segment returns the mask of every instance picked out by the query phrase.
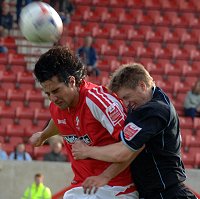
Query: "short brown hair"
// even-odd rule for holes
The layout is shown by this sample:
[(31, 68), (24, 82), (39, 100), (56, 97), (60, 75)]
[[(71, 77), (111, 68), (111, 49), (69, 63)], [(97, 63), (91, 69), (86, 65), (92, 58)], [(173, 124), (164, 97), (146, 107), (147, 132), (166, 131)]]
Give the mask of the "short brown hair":
[(112, 76), (109, 85), (109, 89), (114, 92), (116, 92), (122, 87), (128, 88), (135, 89), (140, 81), (144, 81), (147, 86), (147, 87), (151, 87), (154, 83), (153, 79), (150, 75), (148, 71), (146, 70), (142, 64), (136, 63), (130, 63), (128, 64), (127, 64), (120, 66), (120, 68), (115, 71)]

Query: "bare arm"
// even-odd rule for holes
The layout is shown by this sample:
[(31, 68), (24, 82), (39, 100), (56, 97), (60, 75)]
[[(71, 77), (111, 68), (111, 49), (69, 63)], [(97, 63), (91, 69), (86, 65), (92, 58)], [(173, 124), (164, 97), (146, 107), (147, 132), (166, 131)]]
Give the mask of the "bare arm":
[(47, 126), (43, 131), (34, 133), (30, 138), (29, 140), (32, 145), (36, 147), (43, 145), (44, 142), (49, 138), (55, 135), (59, 134), (59, 132), (55, 124), (54, 125), (54, 121), (51, 119)]
[(89, 195), (92, 191), (92, 189), (95, 193), (97, 191), (99, 187), (106, 185), (111, 179), (115, 177), (120, 173), (126, 168), (130, 165), (130, 164), (139, 154), (144, 148), (143, 146), (141, 149), (140, 149), (136, 152), (132, 154), (131, 158), (127, 161), (123, 162), (119, 162), (111, 164), (111, 165), (98, 176), (93, 176), (86, 178), (82, 185), (85, 193), (89, 193)]
[(122, 162), (130, 160), (131, 158), (136, 152), (130, 149), (125, 145), (121, 142), (104, 146), (89, 146), (80, 141), (77, 141), (72, 147), (72, 153), (74, 157), (76, 160), (81, 159), (91, 158), (108, 162)]
[(59, 131), (55, 124), (53, 120), (51, 119), (47, 126), (42, 132), (43, 132), (42, 135), (42, 139), (46, 140), (47, 139), (55, 135), (59, 134)]

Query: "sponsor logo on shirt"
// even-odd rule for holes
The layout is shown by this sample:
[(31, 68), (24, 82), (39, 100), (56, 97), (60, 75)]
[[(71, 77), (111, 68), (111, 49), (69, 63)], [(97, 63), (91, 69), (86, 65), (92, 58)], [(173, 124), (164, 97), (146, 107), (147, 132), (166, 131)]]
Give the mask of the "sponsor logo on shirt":
[(129, 141), (135, 137), (142, 128), (139, 127), (133, 123), (129, 123), (124, 127), (124, 131), (123, 129), (125, 139)]
[(60, 124), (66, 124), (66, 119), (62, 119), (61, 121), (61, 119), (57, 119), (59, 125)]
[(118, 124), (120, 121), (125, 119), (124, 116), (123, 112), (121, 111), (117, 105), (118, 104), (113, 104), (107, 108), (106, 111), (107, 115), (111, 122), (112, 122), (113, 126), (117, 126), (115, 125)]
[(76, 135), (68, 135), (63, 137), (64, 140), (69, 144), (73, 144), (77, 141), (75, 140), (80, 140), (89, 145), (92, 143), (92, 142), (89, 136), (87, 134), (79, 137)]

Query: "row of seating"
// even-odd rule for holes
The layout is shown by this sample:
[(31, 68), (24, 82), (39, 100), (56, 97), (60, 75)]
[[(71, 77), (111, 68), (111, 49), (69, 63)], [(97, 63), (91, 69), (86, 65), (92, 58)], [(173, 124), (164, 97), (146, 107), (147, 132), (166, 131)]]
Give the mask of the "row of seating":
[(172, 43), (176, 42), (180, 42), (191, 43), (199, 42), (199, 34), (200, 30), (198, 25), (197, 29), (193, 27), (191, 30), (186, 27), (175, 27), (173, 28), (167, 25), (165, 26), (160, 26), (158, 25), (154, 26), (150, 23), (145, 25), (139, 24), (139, 25), (120, 23), (104, 23), (92, 22), (88, 21), (86, 22), (78, 21), (74, 21), (67, 26), (69, 27), (64, 28), (64, 35), (66, 32), (68, 36), (81, 36), (83, 37), (89, 34), (97, 38), (121, 39), (136, 40), (146, 40), (162, 42), (163, 41), (167, 41)]
[(144, 24), (161, 25), (168, 26), (168, 25), (180, 27), (187, 27), (191, 28), (192, 27), (198, 26), (198, 20), (199, 20), (198, 16), (199, 15), (194, 12), (181, 12), (181, 15), (179, 12), (170, 10), (160, 10), (162, 9), (156, 10), (147, 8), (143, 9), (134, 7), (123, 8), (123, 7), (119, 8), (103, 6), (99, 6), (92, 7), (89, 5), (81, 6), (83, 5), (77, 5), (76, 10), (76, 14), (72, 16), (72, 20), (75, 21), (81, 21), (81, 19), (87, 20), (88, 21), (92, 21), (108, 23), (113, 23), (136, 24), (140, 24), (140, 25)]
[(139, 0), (122, 0), (124, 1), (118, 0), (83, 0), (85, 1), (79, 0), (74, 0), (73, 2), (77, 5), (83, 5), (92, 6), (101, 6), (112, 7), (132, 8), (136, 8), (151, 9), (156, 10), (154, 9), (164, 10), (168, 10), (185, 12), (198, 11), (200, 8), (199, 1), (197, 0), (164, 0), (166, 1), (160, 0), (147, 0), (143, 1)]

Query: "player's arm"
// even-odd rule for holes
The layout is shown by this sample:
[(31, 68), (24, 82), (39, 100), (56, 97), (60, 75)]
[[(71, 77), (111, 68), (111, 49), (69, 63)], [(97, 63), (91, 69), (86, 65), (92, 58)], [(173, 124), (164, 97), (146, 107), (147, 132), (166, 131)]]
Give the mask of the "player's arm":
[(59, 134), (59, 131), (56, 126), (53, 120), (51, 119), (47, 126), (43, 131), (34, 133), (30, 138), (29, 140), (31, 144), (32, 144), (37, 147), (37, 146), (41, 146), (47, 139), (55, 135)]
[[(104, 146), (89, 146), (80, 141), (77, 141), (72, 147), (72, 153), (74, 157), (77, 161), (79, 159), (83, 159), (90, 158), (100, 160), (108, 162), (124, 162), (134, 158), (140, 153), (137, 152), (141, 150), (135, 151), (132, 150), (122, 142), (119, 142), (117, 143)], [(143, 149), (143, 148), (144, 147), (140, 148)]]
[(91, 176), (87, 178), (86, 179), (83, 183), (82, 185), (85, 193), (89, 193), (89, 195), (92, 191), (96, 192), (97, 191), (99, 187), (106, 185), (111, 179), (115, 177), (125, 169), (126, 169), (131, 162), (136, 158), (138, 154), (142, 151), (144, 147), (141, 148), (141, 149), (134, 153), (133, 152), (131, 158), (127, 161), (123, 162), (119, 162), (111, 164), (110, 166), (99, 175), (97, 176)]

